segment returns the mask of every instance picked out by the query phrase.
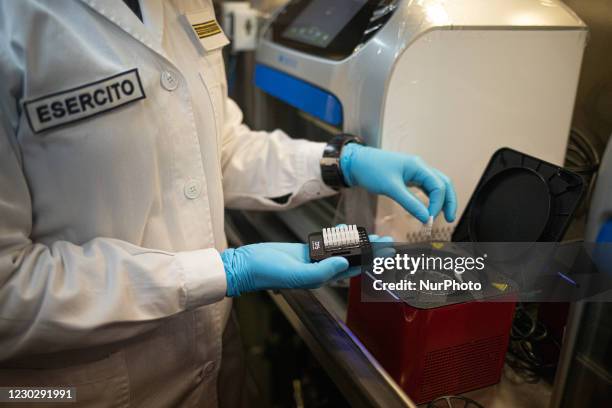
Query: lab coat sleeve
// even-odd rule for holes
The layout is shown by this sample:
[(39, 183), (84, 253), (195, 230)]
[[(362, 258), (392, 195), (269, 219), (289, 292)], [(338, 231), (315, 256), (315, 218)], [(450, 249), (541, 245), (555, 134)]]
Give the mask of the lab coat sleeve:
[(318, 143), (300, 139), (292, 139), (279, 129), (271, 132), (253, 131), (242, 123), (243, 117), (241, 110), (231, 99), (227, 98), (226, 107), (226, 119), (223, 130), (222, 153), (222, 164), (225, 205), (230, 208), (249, 209), (283, 209), (293, 207), (310, 200), (334, 194), (334, 190), (325, 185), (322, 180), (319, 163), (326, 143)]
[[(226, 291), (226, 279), (220, 255), (214, 248), (186, 252), (171, 253), (141, 248), (120, 240), (101, 238), (79, 245), (60, 240), (48, 246), (33, 242), (30, 236), (32, 225), (32, 208), (26, 180), (22, 171), (7, 115), (3, 109), (0, 113), (0, 213), (0, 361), (26, 354), (57, 351), (104, 344), (125, 339), (153, 328), (164, 318), (224, 298)], [(4, 98), (0, 106), (7, 106)]]

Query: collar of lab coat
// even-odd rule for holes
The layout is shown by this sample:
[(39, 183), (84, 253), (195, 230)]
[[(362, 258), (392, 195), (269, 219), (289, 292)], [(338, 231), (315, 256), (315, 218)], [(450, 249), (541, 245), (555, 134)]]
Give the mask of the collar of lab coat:
[(172, 61), (164, 51), (162, 45), (164, 23), (163, 8), (162, 0), (143, 0), (141, 1), (144, 24), (129, 8), (122, 0), (80, 0), (85, 4), (138, 41), (151, 49), (168, 60)]

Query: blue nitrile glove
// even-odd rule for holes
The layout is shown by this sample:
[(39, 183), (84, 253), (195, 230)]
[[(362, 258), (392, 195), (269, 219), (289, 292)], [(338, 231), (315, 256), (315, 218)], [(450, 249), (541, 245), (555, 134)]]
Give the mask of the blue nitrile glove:
[[(394, 241), (392, 237), (388, 236), (381, 236), (374, 234), (370, 234), (368, 238), (369, 238), (370, 243), (379, 245), (372, 245), (373, 249), (373, 257), (390, 257), (394, 256), (396, 252), (393, 247)], [(349, 269), (346, 278), (347, 278), (359, 275), (361, 272), (361, 266), (354, 266)]]
[[(358, 275), (360, 271), (360, 267), (350, 268), (347, 259), (340, 257), (332, 257), (316, 263), (310, 263), (308, 248), (307, 244), (291, 243), (259, 243), (223, 251), (221, 255), (227, 278), (227, 295), (231, 297), (238, 296), (243, 293), (259, 290), (295, 288), (310, 289), (319, 287), (329, 281), (343, 279)], [(370, 236), (371, 242), (389, 242), (389, 237)]]
[(307, 244), (289, 243), (259, 243), (223, 251), (221, 255), (227, 276), (227, 295), (231, 297), (238, 296), (242, 293), (265, 289), (301, 288), (308, 289), (318, 287), (330, 280), (346, 278), (351, 276), (348, 272), (348, 261), (341, 257), (332, 257), (316, 263), (310, 263)]
[[(456, 193), (449, 178), (438, 170), (430, 167), (418, 157), (382, 150), (353, 143), (344, 146), (340, 159), (340, 164), (346, 183), (350, 186), (359, 186), (374, 194), (381, 194), (389, 197), (399, 203), (403, 208), (422, 222), (426, 224), (430, 215), (436, 217), (442, 209), (448, 222), (454, 221), (457, 206)], [(429, 209), (423, 203), (410, 192), (406, 185), (414, 185), (419, 187), (429, 196)]]

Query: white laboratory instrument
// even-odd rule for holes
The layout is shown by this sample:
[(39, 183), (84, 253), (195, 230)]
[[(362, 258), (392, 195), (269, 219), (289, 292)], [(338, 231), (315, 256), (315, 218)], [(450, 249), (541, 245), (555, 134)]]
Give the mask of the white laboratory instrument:
[[(300, 110), (342, 131), (362, 136), (369, 145), (417, 155), (451, 177), (458, 194), (460, 216), (489, 158), (501, 147), (509, 147), (557, 164), (563, 163), (587, 31), (586, 25), (559, 0), (471, 0), (455, 1), (433, 0), (293, 0), (278, 12), (265, 31), (258, 46), (255, 82), (261, 89)], [(356, 214), (347, 221), (375, 227), (377, 233), (390, 234), (398, 241), (415, 241), (421, 238), (421, 224), (384, 196), (375, 200), (375, 205), (358, 207), (370, 209), (370, 215)], [(432, 232), (436, 239), (449, 238), (453, 227), (438, 217)]]

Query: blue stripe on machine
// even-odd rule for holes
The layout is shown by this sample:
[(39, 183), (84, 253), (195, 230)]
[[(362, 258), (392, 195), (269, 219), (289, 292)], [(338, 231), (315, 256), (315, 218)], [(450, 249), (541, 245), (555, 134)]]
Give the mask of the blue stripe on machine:
[(596, 242), (605, 243), (612, 243), (612, 219), (610, 219), (602, 226), (598, 234)]
[(313, 85), (302, 80), (280, 71), (260, 64), (256, 64), (254, 79), (255, 85), (264, 91), (296, 108), (308, 113), (332, 125), (336, 126), (342, 124), (342, 107), (340, 102), (337, 97)]

